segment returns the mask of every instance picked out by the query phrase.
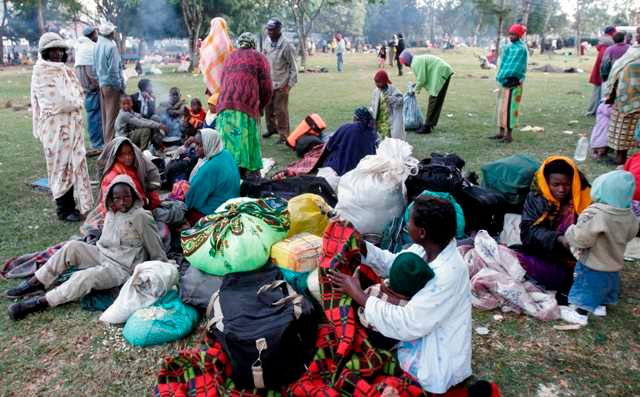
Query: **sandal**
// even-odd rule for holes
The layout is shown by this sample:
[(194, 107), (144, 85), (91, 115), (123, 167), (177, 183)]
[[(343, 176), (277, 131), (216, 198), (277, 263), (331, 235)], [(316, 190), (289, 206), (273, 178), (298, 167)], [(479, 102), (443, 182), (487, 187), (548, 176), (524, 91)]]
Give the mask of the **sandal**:
[(504, 135), (501, 135), (500, 134), (496, 135), (487, 137), (487, 139), (496, 140), (500, 140), (504, 139)]

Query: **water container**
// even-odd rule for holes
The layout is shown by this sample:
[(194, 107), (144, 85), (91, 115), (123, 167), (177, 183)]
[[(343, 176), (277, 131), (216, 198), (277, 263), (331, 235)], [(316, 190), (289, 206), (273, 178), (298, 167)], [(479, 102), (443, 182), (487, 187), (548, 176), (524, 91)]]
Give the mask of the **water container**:
[(581, 135), (581, 136), (577, 143), (574, 158), (577, 162), (582, 162), (586, 160), (588, 154), (589, 146), (589, 142), (586, 136), (585, 135)]

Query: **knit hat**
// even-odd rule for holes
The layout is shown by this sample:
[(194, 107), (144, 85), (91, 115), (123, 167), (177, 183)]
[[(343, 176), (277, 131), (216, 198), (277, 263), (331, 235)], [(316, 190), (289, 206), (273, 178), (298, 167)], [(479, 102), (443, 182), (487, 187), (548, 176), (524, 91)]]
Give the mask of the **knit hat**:
[(208, 101), (207, 99), (208, 104), (216, 106), (220, 95), (219, 92), (216, 92), (209, 96)]
[(408, 49), (404, 49), (399, 56), (399, 61), (403, 64), (409, 66), (411, 65), (413, 57), (413, 55)]
[(520, 24), (513, 24), (510, 28), (508, 32), (514, 34), (520, 38), (524, 36), (527, 30), (525, 26)]
[(616, 29), (614, 26), (609, 26), (604, 29), (604, 34), (612, 36), (616, 33), (617, 30)]
[(83, 30), (82, 34), (84, 35), (82, 36), (88, 37), (92, 35), (96, 30), (97, 29), (93, 26), (86, 26)]
[(382, 70), (378, 70), (374, 76), (374, 82), (382, 84), (392, 84), (388, 75), (386, 71)]
[(243, 32), (238, 38), (238, 47), (245, 49), (255, 49), (256, 47), (256, 39), (254, 35), (252, 33), (248, 32)]
[(370, 110), (363, 106), (359, 106), (354, 112), (354, 116), (357, 121), (364, 125), (370, 128), (373, 124), (373, 117)]
[(618, 208), (631, 208), (632, 200), (636, 186), (635, 177), (630, 172), (617, 170), (602, 174), (594, 180), (591, 192), (591, 195), (594, 202), (605, 204)]
[(105, 36), (107, 36), (111, 34), (116, 30), (116, 26), (110, 22), (106, 21), (106, 22), (101, 23), (98, 29), (99, 34)]
[(278, 20), (276, 19), (272, 19), (270, 20), (269, 20), (266, 26), (268, 30), (277, 29), (282, 27), (282, 23)]
[(389, 288), (395, 292), (407, 297), (411, 297), (424, 288), (427, 283), (435, 276), (433, 271), (425, 260), (415, 253), (410, 252), (406, 252), (398, 255), (395, 259), (390, 269), (389, 276)]
[(52, 32), (46, 32), (40, 37), (38, 45), (38, 50), (41, 54), (45, 50), (53, 48), (62, 48), (66, 49), (69, 48), (66, 42), (59, 34)]

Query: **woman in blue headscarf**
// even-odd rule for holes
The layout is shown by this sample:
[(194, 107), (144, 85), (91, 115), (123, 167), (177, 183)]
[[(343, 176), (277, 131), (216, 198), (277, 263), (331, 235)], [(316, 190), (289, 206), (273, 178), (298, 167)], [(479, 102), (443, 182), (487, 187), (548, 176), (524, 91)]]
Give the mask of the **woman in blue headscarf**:
[(321, 167), (331, 167), (337, 174), (341, 176), (355, 168), (362, 158), (368, 155), (372, 155), (376, 153), (376, 147), (377, 135), (375, 131), (373, 115), (366, 107), (360, 107), (355, 110), (353, 122), (341, 126), (331, 137), (325, 148), (325, 158)]

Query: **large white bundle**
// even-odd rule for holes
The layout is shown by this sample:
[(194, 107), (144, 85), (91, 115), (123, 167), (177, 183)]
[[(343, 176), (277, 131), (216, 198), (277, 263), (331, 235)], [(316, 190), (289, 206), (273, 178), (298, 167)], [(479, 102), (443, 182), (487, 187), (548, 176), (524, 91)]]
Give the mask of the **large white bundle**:
[(342, 218), (351, 222), (360, 233), (367, 234), (371, 233), (380, 234), (384, 231), (385, 226), (394, 218), (402, 214), (406, 206), (406, 190), (404, 184), (408, 176), (417, 173), (418, 160), (412, 157), (412, 146), (401, 140), (387, 137), (380, 145), (375, 155), (369, 155), (362, 159), (356, 168), (341, 177), (338, 187), (338, 203), (335, 209)]
[(124, 323), (135, 311), (141, 308), (150, 306), (165, 294), (168, 290), (177, 285), (179, 277), (178, 271), (175, 264), (158, 261), (148, 261), (138, 264), (135, 268), (133, 274), (122, 287), (118, 296), (111, 306), (100, 316), (100, 320), (107, 323), (116, 324)]

